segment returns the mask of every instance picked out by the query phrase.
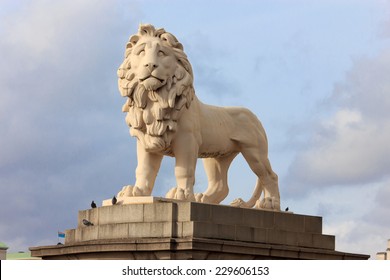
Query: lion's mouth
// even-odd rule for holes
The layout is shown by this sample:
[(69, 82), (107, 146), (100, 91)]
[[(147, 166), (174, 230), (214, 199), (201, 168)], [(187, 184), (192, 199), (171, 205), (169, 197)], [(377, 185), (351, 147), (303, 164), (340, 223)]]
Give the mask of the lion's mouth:
[(164, 83), (165, 80), (163, 79), (161, 79), (152, 75), (150, 75), (144, 78), (142, 78), (138, 79), (142, 82), (143, 82), (149, 79), (155, 79), (159, 81), (160, 83)]
[(138, 79), (147, 90), (156, 90), (161, 87), (165, 84), (165, 80), (163, 79), (158, 78), (154, 76), (151, 75), (144, 78)]

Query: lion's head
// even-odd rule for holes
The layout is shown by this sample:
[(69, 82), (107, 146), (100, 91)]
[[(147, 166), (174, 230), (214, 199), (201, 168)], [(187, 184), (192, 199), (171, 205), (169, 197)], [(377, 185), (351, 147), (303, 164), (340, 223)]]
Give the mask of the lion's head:
[(129, 98), (123, 107), (123, 111), (127, 112), (126, 121), (130, 128), (131, 135), (137, 137), (148, 151), (164, 151), (168, 150), (184, 105), (188, 108), (194, 96), (193, 79), (192, 69), (186, 55), (183, 51), (183, 47), (174, 36), (163, 29), (156, 29), (151, 25), (140, 25), (138, 34), (131, 36), (126, 46), (125, 59), (118, 70), (118, 84), (121, 95)]

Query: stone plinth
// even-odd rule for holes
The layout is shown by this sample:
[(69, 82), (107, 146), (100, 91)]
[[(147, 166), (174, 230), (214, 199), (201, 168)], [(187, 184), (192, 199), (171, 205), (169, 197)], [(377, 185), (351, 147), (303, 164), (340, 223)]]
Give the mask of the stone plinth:
[(385, 252), (378, 252), (376, 255), (376, 259), (379, 260), (390, 260), (390, 238), (387, 242), (387, 248)]
[[(93, 209), (80, 211), (78, 217), (78, 225), (76, 229), (66, 230), (65, 245), (47, 246), (30, 248), (32, 255), (46, 259), (336, 259), (368, 259), (369, 256), (335, 251), (335, 236), (322, 234), (322, 218), (318, 217), (280, 212), (275, 212), (190, 202), (170, 201), (162, 199), (155, 199), (153, 203), (117, 205), (100, 207)], [(87, 226), (83, 225), (83, 219), (93, 222), (94, 226)]]
[[(141, 196), (137, 197), (127, 197), (118, 199), (117, 205), (136, 204), (148, 204), (157, 202), (162, 201), (167, 201), (167, 199), (163, 198), (156, 197), (150, 196)], [(109, 206), (113, 205), (112, 203), (112, 199), (107, 199), (102, 202), (102, 206)]]

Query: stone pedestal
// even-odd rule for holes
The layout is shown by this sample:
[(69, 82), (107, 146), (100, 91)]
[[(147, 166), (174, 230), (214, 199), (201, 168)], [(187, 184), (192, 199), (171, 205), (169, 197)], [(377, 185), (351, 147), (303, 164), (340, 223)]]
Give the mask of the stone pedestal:
[[(335, 236), (322, 234), (322, 217), (300, 215), (283, 212), (274, 212), (225, 206), (153, 198), (150, 203), (105, 206), (93, 209), (80, 211), (78, 217), (78, 225), (76, 229), (66, 230), (65, 245), (45, 246), (30, 248), (33, 256), (45, 259), (243, 259), (247, 260), (256, 259), (332, 259), (336, 260), (349, 259), (368, 259), (370, 256), (335, 251)], [(88, 227), (83, 224), (83, 218), (94, 224)]]

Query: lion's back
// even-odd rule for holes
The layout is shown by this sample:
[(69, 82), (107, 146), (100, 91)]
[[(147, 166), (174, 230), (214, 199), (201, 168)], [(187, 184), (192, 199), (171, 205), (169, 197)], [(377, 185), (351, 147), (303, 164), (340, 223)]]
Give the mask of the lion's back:
[(252, 142), (255, 143), (263, 142), (266, 138), (264, 130), (260, 122), (254, 113), (252, 113), (249, 109), (242, 107), (220, 107), (202, 104), (202, 111), (201, 115), (202, 121), (202, 129), (203, 147), (208, 146), (206, 147), (217, 145), (214, 149), (229, 151), (233, 150), (238, 151), (240, 150), (240, 143), (244, 143), (247, 144)]
[(237, 141), (247, 143), (254, 141), (258, 142), (267, 141), (265, 131), (260, 121), (254, 113), (248, 109), (244, 107), (225, 107), (226, 111), (230, 116), (233, 121), (234, 127), (230, 139)]

